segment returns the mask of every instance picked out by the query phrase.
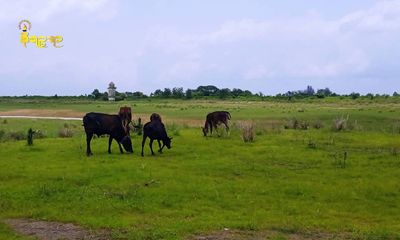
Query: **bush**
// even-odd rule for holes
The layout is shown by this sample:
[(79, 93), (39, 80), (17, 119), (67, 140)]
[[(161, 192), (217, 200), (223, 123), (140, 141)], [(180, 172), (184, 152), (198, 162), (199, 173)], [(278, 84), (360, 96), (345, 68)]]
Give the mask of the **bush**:
[(1, 122), (4, 124), (7, 124), (8, 123), (7, 119), (5, 119)]
[(67, 128), (61, 128), (59, 131), (59, 137), (64, 138), (68, 138), (73, 137), (73, 131), (71, 129)]
[(0, 130), (0, 140), (4, 138), (3, 137), (5, 136), (5, 131), (4, 130)]
[(46, 138), (47, 136), (45, 132), (40, 130), (36, 130), (34, 136), (36, 139)]
[(346, 118), (345, 119), (342, 115), (340, 118), (336, 118), (333, 123), (333, 127), (332, 125), (333, 130), (338, 131), (343, 131), (347, 129), (348, 125), (349, 116), (348, 114)]
[(307, 121), (301, 121), (296, 118), (294, 118), (291, 120), (286, 124), (284, 126), (285, 129), (295, 129), (308, 130), (310, 125)]
[(323, 128), (323, 122), (319, 120), (317, 121), (313, 124), (313, 126), (315, 129), (319, 129)]
[(167, 125), (166, 129), (167, 127), (168, 132), (172, 132), (172, 135), (176, 136), (180, 136), (180, 128), (177, 124), (173, 123), (168, 125)]
[(26, 134), (24, 132), (20, 131), (12, 131), (8, 133), (6, 138), (9, 140), (14, 140), (19, 141), (17, 140), (22, 140), (26, 139)]
[(244, 142), (253, 142), (255, 138), (254, 135), (254, 127), (255, 129), (254, 123), (250, 122), (239, 122), (238, 127), (241, 131), (242, 138)]

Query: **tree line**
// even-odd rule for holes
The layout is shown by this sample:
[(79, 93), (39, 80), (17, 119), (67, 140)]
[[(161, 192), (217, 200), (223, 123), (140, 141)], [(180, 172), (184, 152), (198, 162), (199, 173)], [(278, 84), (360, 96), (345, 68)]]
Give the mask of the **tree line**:
[[(122, 92), (116, 91), (115, 101), (150, 98), (167, 99), (237, 99), (263, 99), (261, 100), (272, 99), (292, 101), (297, 99), (318, 98), (335, 97), (355, 99), (362, 98), (373, 99), (377, 98), (400, 97), (399, 93), (395, 91), (392, 95), (384, 94), (376, 94), (370, 93), (362, 95), (362, 94), (355, 92), (348, 94), (338, 94), (332, 91), (328, 88), (319, 89), (315, 90), (311, 85), (302, 90), (298, 90), (288, 91), (284, 93), (279, 93), (275, 95), (264, 95), (262, 92), (254, 93), (248, 90), (244, 90), (237, 88), (230, 89), (228, 88), (221, 88), (211, 85), (207, 85), (203, 86), (199, 86), (194, 89), (187, 89), (185, 90), (181, 87), (158, 89), (148, 95), (140, 91), (129, 92), (131, 91)], [(68, 99), (87, 99), (108, 101), (108, 92), (101, 92), (97, 89), (94, 89), (91, 93), (78, 96), (58, 96), (57, 94), (53, 96), (31, 96), (27, 95), (10, 97), (11, 96), (2, 96), (3, 99), (11, 98), (48, 99), (55, 99), (59, 98)]]
[[(148, 95), (147, 95), (140, 91), (130, 92), (116, 92), (115, 100), (117, 101), (127, 99), (149, 98), (172, 99), (194, 99), (211, 98), (224, 99), (241, 98), (245, 99), (252, 98), (271, 98), (291, 100), (309, 98), (341, 97), (348, 97), (352, 99), (356, 99), (360, 97), (366, 97), (372, 100), (373, 99), (379, 97), (391, 97), (387, 94), (382, 94), (384, 95), (370, 93), (363, 95), (359, 93), (355, 92), (340, 95), (332, 91), (328, 88), (314, 90), (313, 86), (307, 86), (306, 89), (302, 90), (287, 91), (286, 93), (279, 93), (273, 96), (264, 95), (262, 92), (254, 93), (248, 90), (244, 90), (237, 88), (230, 89), (228, 88), (221, 88), (211, 85), (207, 85), (205, 86), (200, 86), (195, 89), (187, 89), (185, 90), (181, 87), (158, 89)], [(108, 100), (108, 92), (101, 93), (98, 89), (95, 89), (91, 94), (87, 95), (90, 98), (98, 100)], [(394, 97), (398, 97), (399, 95), (396, 91), (391, 95)]]

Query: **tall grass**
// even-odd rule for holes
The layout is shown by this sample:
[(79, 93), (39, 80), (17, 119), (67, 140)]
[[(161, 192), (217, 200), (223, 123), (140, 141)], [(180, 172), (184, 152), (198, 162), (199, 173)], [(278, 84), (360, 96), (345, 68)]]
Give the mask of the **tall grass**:
[(254, 133), (255, 126), (254, 122), (246, 121), (239, 121), (237, 125), (238, 128), (241, 132), (241, 136), (243, 141), (246, 142), (253, 142), (255, 139), (255, 131)]

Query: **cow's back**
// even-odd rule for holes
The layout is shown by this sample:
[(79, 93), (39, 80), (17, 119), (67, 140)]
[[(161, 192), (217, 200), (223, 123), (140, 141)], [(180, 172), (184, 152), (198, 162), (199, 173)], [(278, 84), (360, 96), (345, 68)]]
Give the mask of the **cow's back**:
[(226, 111), (214, 111), (216, 112), (209, 113), (206, 118), (209, 122), (215, 122), (225, 121), (230, 119), (230, 113)]
[(117, 115), (111, 115), (102, 113), (98, 113), (90, 112), (85, 115), (83, 119), (83, 123), (85, 130), (86, 133), (93, 133), (97, 135), (109, 134), (114, 131), (117, 130), (121, 130), (118, 128), (122, 128), (122, 123), (120, 117)]

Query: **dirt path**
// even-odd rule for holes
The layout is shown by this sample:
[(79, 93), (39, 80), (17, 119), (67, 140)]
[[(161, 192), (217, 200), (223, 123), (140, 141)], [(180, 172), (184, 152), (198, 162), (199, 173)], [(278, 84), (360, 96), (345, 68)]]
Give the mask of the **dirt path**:
[(51, 222), (30, 220), (31, 219), (10, 219), (5, 222), (19, 234), (27, 236), (32, 236), (37, 238), (41, 240), (57, 240), (61, 239), (66, 240), (105, 240), (110, 239), (110, 232), (106, 230), (98, 231), (91, 231), (70, 223)]
[(20, 116), (14, 115), (16, 116), (9, 115), (5, 116), (1, 115), (0, 118), (13, 118), (30, 119), (44, 119), (65, 120), (82, 120), (82, 118), (66, 117), (52, 117), (36, 116)]

